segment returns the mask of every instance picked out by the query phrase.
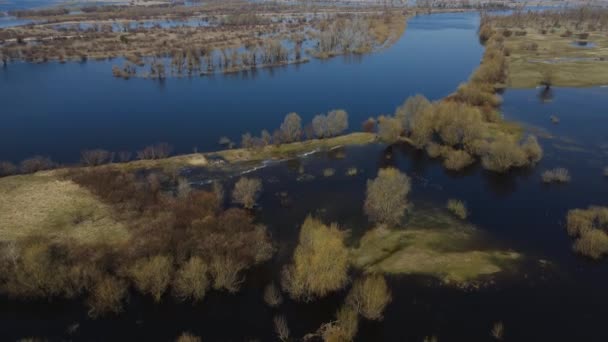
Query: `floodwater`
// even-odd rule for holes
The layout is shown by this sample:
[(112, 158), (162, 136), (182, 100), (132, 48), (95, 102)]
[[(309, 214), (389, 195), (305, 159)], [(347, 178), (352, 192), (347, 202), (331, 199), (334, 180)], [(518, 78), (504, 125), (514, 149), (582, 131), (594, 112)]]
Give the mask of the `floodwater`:
[[(284, 314), (296, 339), (330, 321), (343, 300), (344, 292), (305, 305), (287, 300), (278, 310), (265, 307), (262, 296), (264, 285), (278, 280), (280, 268), (289, 260), (297, 239), (299, 224), (311, 213), (351, 230), (354, 240), (371, 226), (362, 214), (366, 180), (374, 177), (380, 167), (395, 166), (412, 177), (412, 210), (442, 206), (451, 198), (463, 199), (471, 212), (470, 221), (488, 236), (488, 245), (520, 252), (526, 257), (517, 273), (495, 278), (495, 283), (478, 290), (460, 290), (423, 277), (389, 276), (393, 297), (382, 322), (361, 321), (357, 341), (422, 341), (425, 336), (437, 335), (439, 341), (491, 341), (490, 330), (494, 322), (503, 321), (506, 341), (607, 341), (608, 333), (604, 327), (608, 311), (608, 263), (590, 261), (573, 253), (563, 224), (568, 209), (607, 204), (608, 182), (601, 169), (608, 165), (608, 88), (581, 89), (557, 88), (549, 89), (505, 90), (502, 109), (506, 119), (519, 121), (539, 137), (546, 156), (535, 167), (498, 176), (475, 166), (459, 173), (444, 171), (440, 162), (406, 146), (370, 145), (314, 154), (293, 160), (275, 163), (247, 174), (264, 180), (264, 188), (257, 220), (268, 225), (278, 248), (273, 260), (249, 272), (243, 290), (234, 296), (212, 291), (200, 305), (174, 303), (170, 298), (156, 305), (150, 299), (134, 296), (121, 316), (90, 320), (81, 301), (0, 301), (0, 334), (10, 340), (30, 336), (82, 340), (172, 340), (185, 330), (210, 341), (276, 340), (271, 319), (278, 313)], [(298, 111), (307, 122), (316, 113), (339, 107), (349, 110), (352, 130), (368, 116), (392, 112), (406, 97), (419, 92), (435, 100), (451, 92), (478, 64), (482, 51), (476, 39), (476, 14), (444, 14), (411, 18), (405, 35), (396, 45), (382, 52), (355, 60), (342, 58), (259, 72), (255, 77), (217, 76), (213, 78), (169, 79), (163, 84), (145, 80), (115, 80), (108, 74), (111, 63), (12, 65), (0, 75), (2, 103), (0, 158), (16, 160), (41, 151), (60, 161), (75, 161), (81, 148), (134, 149), (159, 140), (173, 143), (180, 152), (192, 148), (213, 149), (220, 134), (235, 138), (246, 129), (253, 131), (277, 127), (285, 112)], [(539, 177), (544, 169), (563, 166), (569, 169), (573, 181), (564, 185), (543, 185)], [(193, 184), (203, 183), (209, 176), (194, 171), (186, 173)], [(358, 168), (355, 177), (344, 174), (350, 167)], [(336, 170), (332, 177), (322, 176), (325, 168)], [(228, 189), (236, 178), (223, 178)], [(558, 125), (551, 122), (551, 115), (560, 118)]]
[(369, 117), (393, 112), (407, 97), (419, 93), (433, 99), (439, 99), (454, 90), (478, 65), (482, 52), (476, 36), (478, 16), (472, 13), (422, 16), (410, 20), (404, 36), (392, 47), (372, 55), (339, 57), (328, 60), (313, 60), (309, 63), (236, 74), (189, 78), (170, 78), (161, 83), (147, 79), (117, 79), (112, 77), (111, 66), (124, 64), (121, 60), (65, 64), (55, 63), (39, 64), (15, 63), (0, 71), (0, 101), (2, 105), (2, 124), (0, 128), (0, 159), (18, 161), (36, 154), (42, 154), (60, 162), (78, 162), (81, 149), (102, 148), (113, 151), (136, 150), (157, 142), (168, 142), (178, 153), (191, 152), (195, 147), (200, 151), (216, 150), (221, 135), (240, 143), (240, 136), (248, 130), (257, 135), (262, 129), (275, 130), (288, 112), (298, 112), (307, 123), (317, 114), (341, 107), (349, 112), (352, 130), (359, 130), (362, 122)]

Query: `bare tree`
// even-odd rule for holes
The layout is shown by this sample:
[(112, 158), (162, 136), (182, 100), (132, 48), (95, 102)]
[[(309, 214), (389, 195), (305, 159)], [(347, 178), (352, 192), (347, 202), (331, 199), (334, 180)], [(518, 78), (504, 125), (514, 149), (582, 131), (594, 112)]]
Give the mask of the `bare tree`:
[(257, 179), (242, 177), (236, 182), (232, 195), (234, 202), (241, 204), (248, 209), (252, 209), (255, 205), (257, 199), (262, 189), (262, 184), (261, 180)]

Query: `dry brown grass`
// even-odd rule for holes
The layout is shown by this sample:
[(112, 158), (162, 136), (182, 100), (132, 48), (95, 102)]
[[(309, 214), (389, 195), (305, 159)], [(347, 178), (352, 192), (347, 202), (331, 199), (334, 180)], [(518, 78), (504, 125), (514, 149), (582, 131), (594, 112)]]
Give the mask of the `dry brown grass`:
[(52, 176), (36, 174), (10, 177), (0, 179), (0, 239), (4, 241), (12, 241), (36, 235), (64, 241), (72, 239), (82, 243), (96, 243), (119, 244), (126, 242), (130, 237), (130, 233), (124, 225), (114, 220), (112, 209), (97, 198), (87, 190), (68, 180), (61, 180)]

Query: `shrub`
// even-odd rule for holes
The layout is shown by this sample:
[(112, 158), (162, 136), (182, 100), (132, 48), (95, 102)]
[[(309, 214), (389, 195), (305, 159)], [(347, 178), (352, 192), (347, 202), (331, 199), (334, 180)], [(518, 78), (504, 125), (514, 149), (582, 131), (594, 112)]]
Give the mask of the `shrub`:
[(182, 333), (176, 340), (176, 342), (201, 342), (201, 338), (197, 336), (184, 332), (186, 333)]
[(172, 260), (170, 257), (161, 255), (151, 257), (137, 260), (129, 269), (129, 275), (139, 291), (144, 294), (150, 294), (158, 303), (170, 282), (173, 270)]
[(449, 199), (446, 206), (448, 210), (461, 219), (466, 219), (468, 215), (468, 212), (466, 206), (462, 201), (454, 199)]
[(343, 305), (338, 311), (336, 315), (336, 321), (323, 325), (320, 330), (320, 334), (324, 342), (343, 342), (352, 341), (356, 335), (358, 330), (358, 312), (351, 305)]
[[(500, 100), (494, 93), (493, 85), (487, 83), (473, 82), (468, 82), (470, 83), (461, 84), (456, 91), (456, 99), (472, 106), (483, 106), (496, 107), (500, 104)], [(482, 75), (481, 72), (474, 75), (480, 78), (492, 78), (494, 77)]]
[(11, 175), (16, 174), (18, 170), (16, 166), (12, 163), (7, 161), (0, 161), (0, 177), (8, 176)]
[(224, 289), (232, 293), (238, 292), (244, 279), (239, 276), (239, 273), (245, 268), (245, 264), (239, 261), (235, 257), (229, 256), (220, 256), (222, 255), (213, 257), (210, 266), (210, 272), (214, 281), (213, 284), (213, 288), (217, 290)]
[(369, 118), (363, 122), (362, 125), (362, 131), (365, 132), (371, 133), (375, 131), (376, 127), (376, 120), (373, 118)]
[(364, 210), (371, 221), (384, 223), (392, 225), (398, 225), (405, 214), (405, 211), (408, 205), (407, 200), (407, 196), (411, 188), (409, 177), (394, 168), (380, 169), (377, 177), (373, 180), (368, 180), (366, 197), (364, 205)]
[(502, 137), (495, 140), (489, 144), (482, 158), (482, 166), (486, 169), (497, 172), (505, 172), (514, 167), (524, 166), (527, 162), (527, 157), (524, 150), (514, 142), (507, 138)]
[(209, 281), (207, 277), (207, 266), (201, 258), (197, 257), (192, 257), (177, 271), (173, 286), (174, 292), (177, 297), (182, 300), (186, 300), (189, 299), (195, 301), (199, 301), (203, 299), (209, 285)]
[(39, 171), (46, 170), (53, 168), (55, 165), (48, 157), (34, 156), (34, 157), (24, 160), (20, 163), (20, 167), (21, 172), (26, 173), (34, 173)]
[(236, 182), (232, 195), (234, 202), (241, 204), (248, 209), (252, 209), (255, 205), (257, 199), (262, 189), (262, 182), (258, 179), (242, 177)]
[(264, 294), (263, 298), (267, 305), (271, 307), (276, 307), (280, 305), (283, 301), (283, 299), (280, 291), (274, 283), (271, 283), (265, 287)]
[(445, 158), (443, 163), (444, 167), (450, 170), (461, 170), (472, 164), (475, 160), (470, 154), (462, 150), (450, 149), (443, 154)]
[(159, 144), (151, 145), (146, 147), (142, 150), (137, 152), (137, 159), (144, 160), (162, 159), (170, 156), (172, 148), (169, 144), (165, 143), (157, 143)]
[(491, 331), (491, 336), (495, 338), (497, 340), (502, 340), (504, 336), (504, 324), (501, 322), (496, 322), (498, 323), (494, 323), (494, 324)]
[(526, 155), (528, 160), (532, 163), (536, 163), (541, 160), (543, 155), (543, 151), (537, 140), (535, 136), (530, 135), (523, 143), (521, 147)]
[(334, 175), (335, 173), (335, 169), (331, 168), (327, 168), (323, 170), (323, 175), (326, 177), (330, 177)]
[(101, 149), (96, 149), (92, 150), (85, 150), (81, 152), (81, 161), (83, 165), (88, 166), (95, 166), (111, 162), (113, 158), (113, 154), (108, 151)]
[(353, 176), (357, 175), (358, 171), (359, 170), (355, 167), (349, 167), (346, 172), (346, 175), (349, 176)]
[(293, 262), (284, 268), (282, 276), (282, 286), (290, 295), (293, 299), (308, 301), (318, 297), (322, 297), (345, 286), (348, 280), (349, 253), (344, 243), (345, 233), (339, 230), (337, 224), (326, 225), (309, 215), (302, 225), (299, 238), (299, 243), (294, 252)]
[(604, 254), (608, 254), (608, 208), (604, 207), (592, 207), (585, 209), (574, 209), (569, 211), (567, 215), (567, 223), (566, 225), (569, 236), (578, 237), (574, 244), (574, 250), (579, 253), (596, 259), (601, 258)]
[(403, 130), (400, 120), (391, 117), (385, 116), (380, 116), (378, 119), (378, 135), (382, 141), (388, 144), (393, 144), (397, 142)]
[(435, 106), (426, 106), (425, 109), (419, 112), (414, 116), (412, 118), (410, 122), (410, 139), (412, 143), (416, 148), (421, 149), (431, 141), (435, 124)]
[(573, 246), (574, 250), (579, 253), (594, 259), (599, 259), (608, 253), (608, 235), (606, 232), (599, 230), (595, 229), (593, 230), (587, 231), (580, 235), (580, 236), (575, 242)]
[(348, 304), (354, 308), (360, 314), (364, 317), (371, 320), (382, 320), (382, 315), (385, 308), (392, 299), (390, 289), (389, 289), (385, 279), (382, 275), (368, 275), (363, 278), (356, 280), (346, 300)]
[(89, 308), (89, 316), (96, 317), (108, 313), (118, 313), (122, 311), (124, 298), (128, 295), (128, 290), (127, 283), (124, 281), (112, 276), (105, 276), (95, 284), (87, 301)]
[(542, 181), (545, 183), (565, 183), (570, 182), (571, 178), (567, 169), (563, 168), (554, 168), (556, 169), (548, 170), (544, 171), (542, 175)]
[(410, 97), (405, 101), (403, 105), (397, 108), (395, 115), (395, 117), (401, 121), (402, 126), (406, 131), (411, 132), (412, 128), (412, 122), (419, 116), (428, 108), (432, 105), (426, 97), (418, 94), (416, 96)]
[(280, 127), (280, 131), (282, 136), (282, 141), (286, 143), (292, 142), (299, 141), (302, 135), (302, 121), (300, 117), (297, 113), (292, 112), (292, 113), (287, 114), (283, 122)]
[(273, 320), (275, 328), (275, 331), (279, 340), (285, 342), (289, 340), (290, 331), (289, 330), (286, 319), (283, 315), (277, 315), (279, 316), (275, 316)]

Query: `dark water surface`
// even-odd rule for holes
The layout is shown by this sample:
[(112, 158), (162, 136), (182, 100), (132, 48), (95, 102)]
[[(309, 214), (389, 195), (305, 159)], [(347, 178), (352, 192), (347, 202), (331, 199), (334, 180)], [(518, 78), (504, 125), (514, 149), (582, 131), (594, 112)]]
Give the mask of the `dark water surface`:
[[(608, 164), (608, 88), (574, 89), (557, 88), (543, 93), (538, 89), (505, 91), (503, 109), (507, 119), (520, 121), (539, 136), (546, 155), (536, 167), (499, 176), (473, 167), (461, 173), (445, 172), (440, 163), (406, 146), (372, 145), (317, 154), (274, 164), (249, 174), (265, 181), (258, 219), (268, 225), (278, 248), (273, 260), (248, 273), (243, 291), (233, 296), (212, 291), (201, 305), (179, 304), (168, 299), (159, 304), (134, 295), (121, 316), (90, 320), (81, 301), (32, 302), (0, 300), (0, 335), (9, 340), (30, 336), (83, 340), (171, 340), (186, 330), (208, 341), (275, 340), (272, 319), (277, 312), (286, 315), (292, 335), (299, 338), (331, 320), (344, 297), (343, 292), (306, 305), (288, 300), (278, 309), (269, 309), (262, 300), (263, 287), (271, 281), (278, 281), (280, 268), (291, 257), (301, 223), (309, 212), (351, 230), (354, 240), (370, 227), (362, 213), (366, 182), (382, 167), (394, 166), (406, 172), (414, 182), (410, 196), (414, 209), (442, 205), (450, 198), (463, 199), (471, 212), (470, 221), (488, 236), (490, 245), (523, 253), (525, 260), (518, 273), (498, 277), (490, 287), (469, 291), (442, 286), (436, 281), (419, 277), (388, 277), (394, 297), (381, 322), (361, 321), (357, 341), (422, 341), (425, 336), (436, 335), (439, 341), (493, 341), (490, 332), (493, 322), (504, 321), (506, 341), (607, 341), (605, 319), (608, 315), (608, 263), (590, 261), (574, 254), (563, 224), (567, 209), (608, 204), (608, 179), (602, 176), (602, 168)], [(1, 159), (17, 159), (42, 151), (66, 162), (76, 159), (81, 148), (133, 149), (157, 140), (169, 141), (185, 152), (193, 146), (213, 148), (219, 135), (236, 136), (246, 129), (256, 131), (265, 127), (275, 127), (287, 111), (298, 111), (308, 119), (317, 112), (344, 106), (351, 114), (351, 127), (371, 115), (391, 111), (408, 96), (419, 92), (435, 99), (450, 93), (476, 66), (482, 53), (476, 37), (476, 14), (449, 14), (411, 19), (405, 35), (392, 49), (354, 61), (340, 59), (260, 72), (255, 78), (171, 79), (163, 85), (145, 80), (116, 81), (107, 74), (112, 63), (12, 65), (1, 74), (2, 93)], [(539, 177), (543, 170), (559, 166), (569, 168), (573, 180), (567, 185), (543, 185)], [(291, 206), (282, 208), (278, 194), (286, 191)], [(188, 174), (192, 182), (206, 180), (206, 175)], [(333, 177), (323, 177), (324, 168), (336, 169)], [(357, 167), (357, 176), (345, 176), (347, 168)], [(560, 124), (551, 124), (550, 115), (560, 117)], [(303, 182), (301, 172), (315, 177)], [(225, 179), (227, 189), (235, 179)]]
[(201, 151), (215, 150), (220, 137), (224, 135), (240, 143), (240, 136), (247, 131), (257, 134), (265, 128), (271, 131), (277, 128), (286, 114), (295, 111), (308, 123), (315, 114), (338, 108), (345, 108), (350, 114), (351, 129), (358, 130), (362, 121), (373, 115), (393, 112), (408, 96), (421, 93), (435, 100), (447, 95), (466, 79), (479, 63), (482, 51), (476, 36), (478, 15), (470, 13), (421, 16), (410, 20), (404, 36), (393, 46), (379, 53), (360, 57), (339, 57), (325, 61), (315, 60), (303, 65), (260, 70), (254, 74), (250, 73), (198, 78), (168, 79), (163, 83), (142, 79), (121, 80), (111, 77), (112, 64), (122, 65), (122, 61), (89, 62), (85, 63), (12, 64), (0, 72), (0, 159), (17, 161), (35, 154), (47, 155), (60, 162), (78, 162), (81, 149), (102, 148), (114, 151), (129, 150), (133, 151), (157, 142), (169, 142), (179, 153), (190, 152), (196, 147)]

